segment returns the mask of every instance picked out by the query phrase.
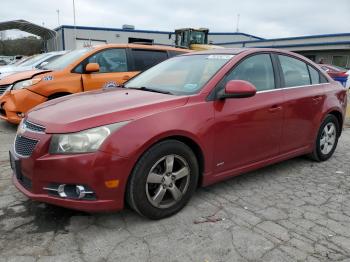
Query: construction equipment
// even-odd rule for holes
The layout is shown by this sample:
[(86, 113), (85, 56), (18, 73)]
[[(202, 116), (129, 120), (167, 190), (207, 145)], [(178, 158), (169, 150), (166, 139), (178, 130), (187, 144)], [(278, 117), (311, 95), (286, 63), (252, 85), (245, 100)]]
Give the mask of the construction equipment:
[(208, 37), (209, 29), (205, 28), (194, 29), (192, 28), (184, 28), (180, 29), (176, 29), (175, 32), (175, 46), (199, 51), (200, 50), (204, 50), (222, 48), (224, 48), (220, 46), (210, 45), (208, 42)]

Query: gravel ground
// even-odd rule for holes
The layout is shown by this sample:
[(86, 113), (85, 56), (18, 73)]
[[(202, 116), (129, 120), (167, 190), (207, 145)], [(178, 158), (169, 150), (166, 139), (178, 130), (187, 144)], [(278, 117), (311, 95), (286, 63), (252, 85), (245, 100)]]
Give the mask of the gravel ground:
[(11, 182), (11, 172), (8, 160), (8, 151), (15, 134), (15, 128), (1, 121), (0, 131), (0, 261), (209, 261), (350, 261), (350, 128), (345, 128), (334, 156), (328, 162), (316, 163), (302, 157), (287, 161), (252, 172), (206, 188), (198, 189), (188, 206), (175, 216), (159, 221), (149, 221), (128, 210), (116, 213), (104, 214), (90, 214), (30, 201), (14, 188)]

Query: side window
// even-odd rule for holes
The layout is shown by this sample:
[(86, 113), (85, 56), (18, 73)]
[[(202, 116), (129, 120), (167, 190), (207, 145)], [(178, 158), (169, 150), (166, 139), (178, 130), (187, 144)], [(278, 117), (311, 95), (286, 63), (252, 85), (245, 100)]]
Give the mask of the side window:
[(321, 74), (320, 75), (320, 83), (328, 83), (329, 82), (326, 77)]
[(135, 70), (138, 71), (143, 71), (167, 59), (168, 57), (167, 52), (165, 51), (148, 50), (138, 49), (133, 49), (132, 51), (134, 60)]
[(320, 75), (318, 71), (312, 67), (308, 65), (309, 73), (310, 71), (311, 83), (314, 84), (319, 84), (320, 82)]
[(95, 54), (89, 57), (87, 63), (98, 63), (100, 67), (100, 69), (99, 73), (121, 72), (128, 72), (126, 53), (125, 49), (108, 49), (103, 51), (102, 51)]
[(306, 63), (303, 62), (297, 59), (287, 56), (282, 55), (278, 55), (282, 69), (284, 77), (285, 85), (285, 87), (292, 87), (297, 86), (310, 85), (311, 82)]
[(243, 80), (247, 81), (251, 83), (256, 87), (257, 91), (268, 90), (274, 89), (275, 85), (273, 67), (270, 55), (268, 54), (258, 54), (260, 55), (255, 55), (244, 60), (237, 66), (226, 76), (225, 81), (226, 82), (230, 80)]

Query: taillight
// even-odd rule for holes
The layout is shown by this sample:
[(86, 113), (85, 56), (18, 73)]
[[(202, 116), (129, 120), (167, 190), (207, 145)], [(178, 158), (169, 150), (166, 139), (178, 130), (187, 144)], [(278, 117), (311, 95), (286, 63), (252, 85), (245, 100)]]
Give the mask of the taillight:
[(332, 74), (336, 77), (347, 77), (348, 75), (348, 73), (346, 72), (337, 72)]

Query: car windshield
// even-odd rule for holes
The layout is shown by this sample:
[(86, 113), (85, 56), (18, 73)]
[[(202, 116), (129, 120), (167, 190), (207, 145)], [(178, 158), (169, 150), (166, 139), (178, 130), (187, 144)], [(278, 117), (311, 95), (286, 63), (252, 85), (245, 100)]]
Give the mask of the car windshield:
[(126, 83), (124, 88), (129, 88), (166, 93), (177, 95), (189, 95), (198, 93), (213, 75), (225, 64), (233, 57), (233, 55), (219, 54), (210, 55), (206, 54), (207, 55), (196, 55), (180, 56), (169, 59), (147, 70)]
[(46, 57), (50, 56), (50, 54), (46, 53), (42, 54), (37, 55), (22, 63), (20, 63), (20, 66), (33, 66), (38, 62), (45, 58)]
[(42, 69), (53, 70), (61, 70), (63, 69), (74, 62), (79, 58), (88, 52), (92, 50), (91, 48), (82, 48), (84, 49), (80, 49), (74, 50), (58, 58), (53, 61), (42, 67)]

